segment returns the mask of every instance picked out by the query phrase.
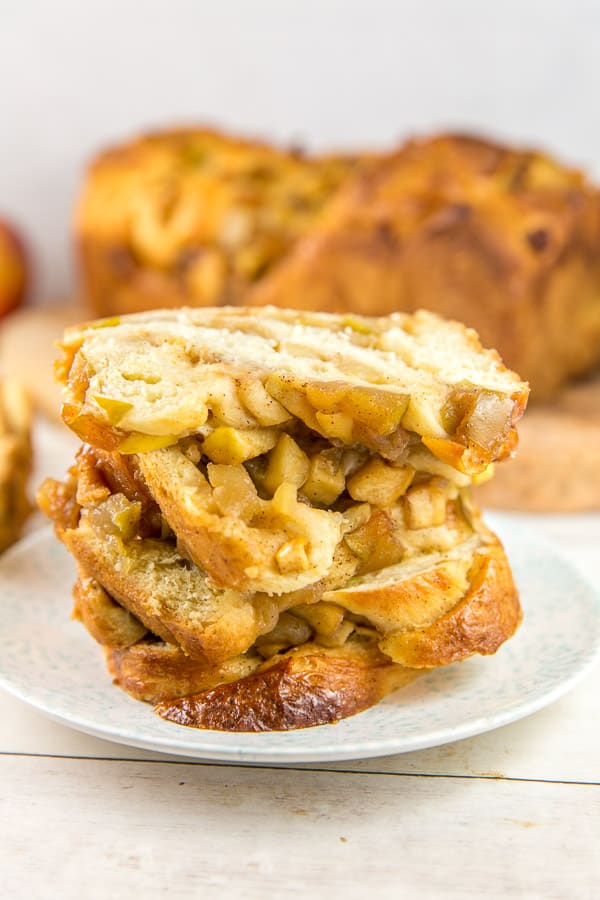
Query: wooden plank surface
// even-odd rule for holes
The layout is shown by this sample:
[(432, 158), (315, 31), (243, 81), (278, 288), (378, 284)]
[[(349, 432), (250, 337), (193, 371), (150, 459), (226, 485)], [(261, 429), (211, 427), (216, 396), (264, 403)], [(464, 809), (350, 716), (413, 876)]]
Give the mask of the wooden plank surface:
[(595, 898), (600, 875), (597, 840), (600, 823), (600, 790), (589, 786), (418, 776), (357, 774), (179, 764), (14, 758), (5, 758), (0, 843), (5, 896), (18, 900), (49, 896), (97, 898), (134, 896), (143, 897), (366, 897), (498, 897)]

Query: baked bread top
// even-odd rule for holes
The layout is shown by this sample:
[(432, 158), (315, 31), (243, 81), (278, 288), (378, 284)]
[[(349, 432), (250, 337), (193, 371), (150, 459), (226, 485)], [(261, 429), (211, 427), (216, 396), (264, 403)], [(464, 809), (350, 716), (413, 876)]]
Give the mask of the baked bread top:
[(92, 304), (101, 313), (118, 300), (124, 283), (133, 278), (133, 288), (125, 293), (134, 310), (136, 289), (145, 296), (136, 308), (181, 304), (194, 296), (200, 305), (235, 301), (256, 278), (263, 276), (318, 219), (326, 202), (357, 164), (354, 156), (306, 156), (302, 151), (283, 149), (204, 128), (187, 128), (151, 134), (101, 154), (92, 164), (77, 209), (77, 232), (84, 259), (96, 275), (88, 283)]
[(237, 303), (377, 315), (426, 308), (475, 328), (486, 344), (499, 348), (506, 362), (532, 383), (534, 398), (552, 398), (560, 385), (600, 364), (600, 192), (580, 173), (544, 153), (459, 134), (444, 134), (408, 142), (387, 153), (324, 157), (307, 156), (204, 129), (168, 130), (131, 141), (102, 154), (92, 165), (78, 206), (76, 228), (85, 297), (97, 315), (111, 315), (169, 306), (204, 306)]
[(577, 170), (567, 168), (545, 154), (460, 135), (444, 135), (410, 142), (347, 179), (309, 235), (300, 240), (268, 277), (256, 283), (245, 302), (251, 305), (273, 304), (300, 308), (385, 315), (397, 310), (429, 309), (475, 328), (484, 342), (499, 349), (506, 362), (531, 382), (534, 398), (550, 398), (568, 378), (585, 373), (600, 363), (600, 192)]
[(103, 320), (67, 330), (62, 346), (65, 354), (57, 370), (65, 388), (64, 420), (80, 437), (96, 446), (125, 453), (141, 453), (171, 445), (187, 435), (210, 435), (219, 427), (235, 428), (269, 444), (269, 430), (296, 419), (324, 438), (349, 445), (358, 443), (393, 460), (403, 455), (410, 434), (419, 438), (433, 455), (466, 474), (482, 472), (491, 462), (510, 454), (516, 440), (514, 425), (525, 408), (529, 387), (503, 365), (497, 353), (483, 349), (474, 331), (426, 312), (377, 319), (266, 309), (261, 311), (223, 308), (169, 310)]

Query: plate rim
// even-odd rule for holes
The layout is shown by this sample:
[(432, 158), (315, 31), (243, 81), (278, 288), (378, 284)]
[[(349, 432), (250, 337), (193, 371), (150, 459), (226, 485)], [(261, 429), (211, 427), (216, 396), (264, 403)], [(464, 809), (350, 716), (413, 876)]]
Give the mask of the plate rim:
[[(198, 738), (192, 743), (183, 738), (181, 731), (172, 739), (158, 735), (151, 739), (137, 737), (123, 728), (115, 730), (114, 725), (104, 727), (82, 717), (70, 716), (35, 697), (29, 695), (20, 682), (15, 682), (0, 671), (0, 688), (53, 721), (96, 738), (121, 745), (204, 762), (220, 762), (251, 765), (271, 764), (290, 765), (297, 763), (328, 762), (376, 758), (423, 750), (476, 736), (518, 721), (554, 703), (583, 680), (600, 660), (600, 628), (595, 644), (591, 644), (580, 663), (567, 677), (556, 683), (548, 690), (494, 714), (487, 713), (451, 726), (445, 725), (402, 738), (394, 736), (348, 741), (342, 745), (330, 743), (313, 749), (283, 744), (287, 732), (278, 732), (282, 737), (282, 747), (260, 749), (261, 734), (220, 732), (186, 729), (196, 735), (218, 735), (221, 740), (231, 739), (232, 747), (203, 744)], [(600, 593), (560, 551), (555, 545), (543, 538), (532, 539), (525, 525), (511, 519), (510, 524), (498, 521), (501, 541), (504, 529), (521, 530), (529, 546), (547, 553), (551, 551), (554, 558), (573, 575), (578, 584), (589, 592), (589, 600), (597, 606), (600, 616)], [(6, 551), (0, 558), (0, 589), (5, 570), (13, 558), (57, 541), (49, 525), (31, 533)], [(116, 702), (124, 700), (140, 704), (115, 687)], [(318, 730), (337, 728), (337, 724), (317, 726)], [(154, 716), (151, 705), (145, 704), (149, 713)], [(367, 710), (356, 715), (369, 715)], [(250, 741), (244, 748), (243, 741)]]

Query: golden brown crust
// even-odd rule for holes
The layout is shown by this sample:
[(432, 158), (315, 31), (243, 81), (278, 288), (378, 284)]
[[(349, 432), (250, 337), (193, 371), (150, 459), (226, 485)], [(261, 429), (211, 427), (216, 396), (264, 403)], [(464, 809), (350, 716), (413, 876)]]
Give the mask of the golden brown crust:
[(136, 699), (153, 703), (171, 700), (210, 689), (219, 684), (244, 678), (262, 663), (262, 657), (250, 654), (234, 657), (218, 665), (210, 665), (203, 661), (186, 656), (177, 646), (155, 640), (142, 640), (128, 648), (105, 647), (105, 658), (108, 670), (117, 685)]
[(146, 629), (127, 609), (116, 602), (95, 579), (90, 577), (80, 566), (78, 579), (73, 590), (75, 602), (73, 617), (79, 620), (95, 640), (104, 647), (106, 664), (116, 684), (136, 699), (152, 702), (175, 698), (211, 688), (220, 683), (245, 677), (263, 663), (263, 657), (254, 652), (234, 656), (216, 665), (188, 655), (178, 646), (160, 640)]
[(431, 624), (384, 637), (378, 644), (386, 654), (377, 649), (376, 640), (349, 639), (343, 646), (330, 649), (309, 643), (264, 662), (251, 653), (212, 666), (186, 656), (177, 647), (146, 639), (130, 648), (106, 648), (107, 665), (117, 684), (136, 698), (160, 703), (156, 712), (177, 723), (198, 727), (237, 731), (283, 730), (333, 722), (373, 705), (385, 694), (409, 682), (421, 670), (451, 663), (475, 653), (492, 654), (517, 628), (521, 617), (518, 599), (501, 545), (489, 536), (490, 544), (471, 567), (471, 584), (463, 599)]
[[(328, 634), (339, 618), (327, 626), (324, 616), (346, 608), (359, 618), (347, 622), (350, 632), (340, 645), (329, 648), (309, 641), (263, 661), (255, 649), (220, 661), (188, 656), (181, 648), (149, 637), (138, 641), (123, 617), (127, 615), (87, 573), (81, 572), (75, 591), (79, 619), (105, 647), (106, 663), (117, 684), (136, 698), (159, 703), (158, 714), (181, 724), (220, 730), (284, 730), (332, 722), (367, 708), (391, 691), (411, 680), (421, 670), (456, 661), (477, 652), (491, 654), (514, 632), (520, 620), (519, 602), (502, 547), (494, 536), (480, 526), (481, 538), (473, 537), (431, 568), (422, 563), (425, 572), (407, 573), (395, 583), (375, 583), (361, 586), (361, 602), (352, 601), (353, 587), (327, 594), (328, 603), (292, 608), (291, 612), (304, 618), (313, 609)], [(104, 568), (102, 575), (105, 582), (114, 576)], [(296, 602), (305, 603), (309, 598), (296, 597)]]
[(514, 634), (522, 618), (518, 594), (503, 547), (495, 537), (490, 534), (489, 542), (483, 551), (476, 555), (470, 578), (470, 587), (460, 602), (431, 624), (422, 627), (390, 634), (380, 642), (381, 650), (402, 665), (419, 668), (429, 668), (447, 664), (466, 658), (475, 653), (486, 655), (495, 653), (502, 643)]
[(393, 664), (370, 645), (362, 647), (357, 643), (356, 647), (346, 646), (336, 651), (328, 651), (310, 645), (270, 661), (256, 672), (238, 681), (220, 685), (208, 691), (172, 702), (168, 701), (156, 704), (155, 710), (160, 716), (176, 723), (192, 727), (234, 732), (282, 731), (333, 723), (367, 709), (393, 690), (410, 682), (418, 673)]
[(188, 634), (188, 628), (183, 635), (177, 624), (170, 621), (168, 616), (152, 612), (147, 595), (139, 591), (136, 584), (127, 584), (127, 574), (119, 572), (115, 567), (117, 556), (109, 551), (86, 530), (78, 528), (63, 532), (62, 539), (64, 544), (80, 565), (89, 575), (101, 584), (123, 607), (131, 612), (150, 631), (169, 643), (179, 646), (183, 643), (187, 651), (204, 659), (204, 653), (202, 644), (197, 636)]
[(361, 578), (363, 585), (360, 589), (352, 588), (352, 581), (345, 587), (328, 592), (324, 596), (325, 601), (337, 603), (355, 615), (363, 616), (384, 634), (401, 629), (409, 629), (429, 624), (454, 607), (464, 596), (469, 584), (467, 574), (472, 565), (474, 546), (470, 540), (470, 547), (461, 555), (456, 555), (451, 559), (442, 559), (425, 570), (403, 578), (398, 567), (398, 581), (378, 584), (374, 578), (369, 584), (369, 576)]
[[(37, 494), (41, 510), (52, 519), (58, 537), (74, 556), (83, 572), (102, 586), (111, 598), (127, 610), (150, 631), (167, 642), (179, 646), (187, 654), (206, 663), (217, 664), (246, 651), (260, 634), (270, 631), (282, 610), (298, 602), (308, 602), (308, 596), (293, 594), (272, 597), (215, 588), (201, 571), (179, 553), (172, 542), (153, 537), (140, 536), (135, 517), (136, 503), (130, 503), (123, 494), (116, 494), (90, 508), (82, 508), (75, 499), (78, 493), (77, 472), (74, 468), (64, 484), (47, 478)], [(89, 462), (89, 453), (84, 453), (78, 462)], [(124, 531), (119, 531), (118, 521), (122, 521)]]
[(73, 589), (74, 604), (73, 618), (80, 621), (95, 640), (102, 645), (117, 648), (127, 648), (141, 640), (147, 632), (147, 628), (126, 609), (114, 601), (95, 579), (90, 578), (85, 572), (81, 571)]
[(283, 730), (333, 722), (373, 705), (387, 693), (408, 683), (417, 674), (394, 664), (377, 649), (375, 641), (355, 637), (340, 647), (328, 649), (310, 642), (265, 661), (255, 650), (214, 665), (186, 656), (179, 648), (150, 637), (129, 641), (131, 628), (122, 621), (126, 611), (118, 606), (94, 580), (81, 573), (74, 591), (78, 616), (93, 636), (105, 645), (105, 661), (115, 683), (136, 699), (161, 704), (158, 710), (164, 717), (183, 724), (233, 731), (248, 730)]
[[(336, 720), (375, 703), (386, 693), (408, 682), (414, 676), (394, 665), (378, 651), (374, 639), (368, 641), (355, 637), (342, 646), (330, 650), (310, 641), (286, 653), (279, 653), (266, 661), (254, 649), (215, 665), (187, 656), (180, 648), (148, 636), (142, 639), (145, 629), (136, 635), (132, 632), (132, 623), (124, 620), (128, 613), (112, 600), (94, 579), (81, 572), (74, 589), (77, 616), (96, 640), (105, 645), (105, 658), (108, 669), (116, 684), (136, 699), (154, 703), (166, 702), (170, 709), (172, 701), (188, 697), (183, 707), (198, 710), (198, 699), (189, 697), (235, 681), (240, 686), (231, 688), (232, 696), (248, 702), (244, 722), (254, 715), (267, 727), (270, 719), (272, 728), (300, 727)], [(226, 701), (223, 712), (209, 711), (210, 718), (221, 715), (221, 727), (227, 730), (240, 730), (227, 722), (228, 709), (231, 714), (231, 701)], [(220, 694), (204, 696), (203, 704), (220, 704)], [(248, 676), (259, 671), (263, 676), (252, 682)]]
[(270, 629), (266, 626), (277, 607), (277, 598), (272, 601), (265, 597), (263, 605), (232, 591), (214, 592), (203, 574), (193, 566), (186, 569), (185, 562), (172, 548), (157, 541), (141, 539), (119, 547), (117, 542), (94, 530), (85, 520), (77, 528), (65, 531), (61, 539), (84, 570), (104, 587), (111, 596), (145, 625), (147, 629), (167, 642), (179, 646), (187, 654), (206, 663), (218, 663), (248, 649), (260, 633)]

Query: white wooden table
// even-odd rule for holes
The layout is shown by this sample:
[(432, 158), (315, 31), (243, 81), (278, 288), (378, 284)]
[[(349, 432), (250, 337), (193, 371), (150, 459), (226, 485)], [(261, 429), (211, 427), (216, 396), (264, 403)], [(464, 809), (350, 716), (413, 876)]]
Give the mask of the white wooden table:
[[(551, 707), (523, 721), (471, 739), (430, 750), (373, 760), (276, 768), (192, 762), (101, 741), (60, 726), (0, 691), (0, 897), (4, 900), (183, 897), (422, 898), (596, 898), (600, 896), (600, 668)], [(600, 520), (600, 516), (532, 518), (532, 526), (556, 543), (589, 580), (600, 589)], [(63, 459), (45, 459), (46, 470), (61, 470)]]

